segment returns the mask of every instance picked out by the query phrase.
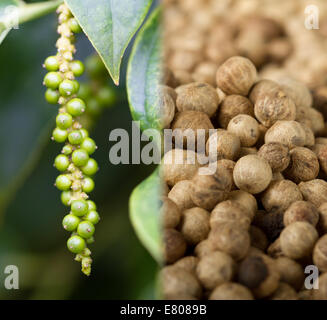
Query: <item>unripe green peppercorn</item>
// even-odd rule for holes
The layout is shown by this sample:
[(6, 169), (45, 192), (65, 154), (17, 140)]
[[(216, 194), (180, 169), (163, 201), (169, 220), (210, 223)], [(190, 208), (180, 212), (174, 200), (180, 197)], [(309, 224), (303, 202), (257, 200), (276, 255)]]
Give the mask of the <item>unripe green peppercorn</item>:
[(50, 56), (47, 58), (46, 59), (44, 63), (44, 67), (49, 71), (58, 71), (59, 67), (59, 63), (57, 57), (55, 56)]
[(65, 145), (62, 149), (62, 153), (66, 155), (70, 155), (73, 151), (72, 147), (69, 145)]
[(74, 98), (69, 101), (66, 106), (68, 113), (69, 113), (73, 116), (80, 116), (85, 110), (85, 105), (84, 101), (78, 98)]
[(48, 88), (45, 93), (45, 98), (48, 103), (53, 104), (57, 104), (59, 99), (60, 95), (58, 91), (50, 88)]
[(68, 97), (76, 93), (77, 91), (76, 85), (72, 80), (68, 80), (66, 79), (62, 81), (59, 86), (59, 90), (60, 94), (64, 97)]
[(87, 165), (89, 158), (88, 154), (85, 150), (81, 149), (76, 149), (72, 154), (72, 160), (75, 165), (79, 167)]
[(81, 168), (82, 172), (87, 175), (90, 176), (94, 175), (97, 171), (98, 169), (98, 165), (96, 161), (94, 159), (90, 158), (87, 162), (86, 165)]
[(77, 231), (79, 235), (80, 236), (86, 239), (91, 237), (94, 233), (95, 229), (94, 225), (89, 221), (82, 221), (84, 222), (80, 222), (78, 226)]
[(101, 59), (97, 54), (91, 56), (86, 59), (85, 66), (87, 71), (90, 75), (91, 77), (98, 78), (106, 75), (106, 69)]
[(63, 227), (64, 229), (71, 232), (72, 231), (76, 230), (80, 222), (80, 219), (76, 216), (72, 214), (67, 214), (63, 219), (63, 223), (62, 221)]
[(92, 139), (88, 137), (86, 138), (85, 138), (81, 144), (81, 148), (85, 150), (90, 155), (94, 153), (96, 149), (96, 145), (93, 139)]
[(77, 60), (75, 60), (70, 63), (70, 68), (74, 75), (74, 76), (78, 77), (82, 75), (84, 71), (84, 65), (81, 61)]
[(76, 145), (82, 143), (83, 139), (82, 132), (81, 134), (80, 130), (75, 130), (71, 131), (68, 135), (68, 139), (71, 144)]
[(72, 200), (72, 195), (70, 191), (63, 191), (61, 194), (61, 201), (65, 206), (69, 206), (70, 204), (71, 198)]
[(56, 118), (56, 125), (61, 129), (69, 129), (67, 128), (71, 127), (73, 120), (72, 121), (72, 116), (68, 113), (59, 113)]
[(95, 242), (95, 240), (93, 236), (91, 237), (86, 239), (86, 243), (89, 244), (91, 244)]
[(67, 175), (59, 175), (56, 179), (55, 185), (59, 190), (64, 191), (69, 190), (69, 187), (70, 189), (72, 183), (70, 177)]
[(91, 96), (92, 92), (91, 87), (88, 85), (84, 83), (81, 83), (80, 86), (80, 88), (77, 95), (79, 99), (86, 100)]
[(88, 213), (84, 218), (89, 221), (93, 223), (94, 225), (98, 223), (100, 220), (100, 219), (99, 215), (97, 211), (94, 210), (97, 208), (93, 209), (94, 208), (90, 209), (89, 207), (89, 211)]
[(89, 211), (93, 211), (94, 209), (94, 212), (97, 208), (95, 202), (91, 200), (87, 200), (88, 207)]
[(48, 72), (44, 78), (44, 83), (47, 88), (49, 88), (54, 89), (54, 90), (58, 88), (62, 81), (62, 78), (59, 72)]
[(116, 100), (116, 94), (113, 88), (109, 86), (105, 86), (101, 88), (100, 89), (97, 94), (97, 100), (100, 106), (105, 107), (106, 107), (110, 106), (114, 104)]
[(83, 137), (83, 139), (87, 138), (89, 135), (88, 131), (84, 128), (83, 128), (81, 129), (80, 130), (80, 131)]
[(70, 163), (68, 157), (65, 155), (61, 155), (63, 154), (59, 155), (55, 158), (54, 166), (60, 171), (66, 171)]
[(71, 210), (73, 214), (79, 217), (82, 216), (86, 215), (88, 212), (88, 205), (86, 201), (84, 200), (73, 200), (71, 206)]
[(68, 25), (70, 29), (73, 33), (80, 33), (82, 30), (79, 24), (75, 18), (71, 18), (70, 20), (69, 18)]
[(59, 129), (61, 128), (55, 128), (53, 131), (52, 136), (53, 140), (59, 143), (62, 143), (66, 141), (68, 134), (69, 133), (65, 130)]
[(88, 193), (92, 192), (95, 186), (93, 179), (88, 177), (85, 177), (82, 184), (82, 188), (84, 192)]
[(80, 88), (80, 85), (78, 81), (76, 80), (72, 80), (73, 83), (75, 87), (75, 93), (77, 94)]
[(93, 116), (97, 116), (101, 113), (102, 109), (99, 103), (96, 98), (90, 98), (88, 101), (87, 108), (86, 110), (88, 114), (92, 115)]
[(73, 253), (77, 254), (82, 252), (85, 249), (86, 245), (85, 240), (79, 236), (75, 235), (71, 237), (70, 237), (67, 242), (67, 246), (69, 250)]

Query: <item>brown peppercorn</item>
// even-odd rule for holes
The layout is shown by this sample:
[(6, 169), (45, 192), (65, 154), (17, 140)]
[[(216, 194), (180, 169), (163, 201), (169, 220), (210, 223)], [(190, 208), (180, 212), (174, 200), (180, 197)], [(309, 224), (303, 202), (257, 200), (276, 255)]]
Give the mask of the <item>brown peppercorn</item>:
[(261, 254), (262, 255), (253, 255), (249, 256), (242, 261), (239, 266), (238, 273), (238, 282), (252, 290), (252, 292), (256, 298), (262, 298), (270, 296), (278, 287), (279, 283), (280, 276), (276, 268), (274, 260), (269, 257), (265, 255)]
[(263, 230), (265, 234), (268, 238), (271, 241), (275, 240), (280, 234), (284, 227), (283, 220), (283, 213), (281, 212), (271, 212), (267, 213), (263, 211), (258, 211), (257, 215), (255, 216), (253, 224)]
[(257, 76), (256, 69), (252, 62), (248, 59), (243, 57), (236, 56), (230, 58), (221, 65), (218, 70), (216, 76), (217, 83), (218, 87), (222, 90), (227, 94), (237, 94), (241, 95), (246, 96), (256, 80)]
[(297, 294), (295, 290), (288, 284), (283, 282), (280, 282), (278, 287), (274, 293), (269, 297), (269, 300), (298, 300)]
[(181, 219), (181, 213), (179, 209), (175, 203), (170, 199), (167, 197), (162, 197), (161, 203), (160, 212), (162, 227), (165, 228), (175, 228), (179, 223)]
[(249, 231), (250, 236), (251, 240), (251, 246), (259, 249), (263, 251), (265, 251), (268, 246), (268, 241), (267, 237), (263, 231), (259, 228), (255, 226), (251, 225)]
[(199, 111), (188, 110), (181, 112), (177, 113), (171, 125), (172, 130), (175, 131), (176, 129), (175, 142), (175, 147), (180, 148), (187, 147), (188, 150), (196, 150), (197, 146), (197, 141), (201, 141), (202, 144), (205, 143), (209, 135), (209, 130), (214, 128), (208, 116), (204, 113)]
[(283, 222), (284, 220), (284, 225), (287, 226), (294, 222), (299, 221), (305, 221), (313, 225), (314, 226), (316, 226), (319, 220), (319, 213), (316, 207), (311, 203), (307, 201), (296, 201), (291, 204), (285, 212)]
[(313, 296), (314, 300), (327, 300), (327, 273), (322, 273), (316, 281), (318, 281), (319, 287), (318, 289), (314, 290), (313, 291)]
[(275, 91), (281, 88), (280, 87), (275, 81), (264, 79), (259, 81), (253, 86), (253, 87), (250, 93), (249, 98), (252, 103), (255, 104), (258, 99), (261, 98), (268, 93), (272, 91)]
[(187, 256), (180, 259), (176, 262), (175, 262), (174, 266), (178, 267), (187, 271), (194, 275), (196, 275), (196, 268), (199, 261), (199, 258), (192, 256)]
[(312, 203), (317, 207), (321, 205), (325, 202), (327, 202), (327, 182), (323, 180), (319, 179), (315, 179), (310, 181), (304, 182), (299, 183), (299, 188), (303, 196), (304, 200), (308, 201)]
[(307, 111), (307, 116), (310, 122), (311, 126), (310, 126), (315, 135), (319, 135), (319, 134), (323, 133), (325, 127), (324, 120), (322, 113), (317, 110), (313, 108), (309, 108)]
[(321, 204), (318, 209), (319, 215), (318, 229), (321, 234), (323, 234), (327, 233), (327, 202), (325, 202)]
[(215, 249), (215, 248), (211, 241), (210, 241), (207, 239), (204, 240), (197, 244), (194, 250), (194, 255), (195, 253), (196, 257), (200, 258), (200, 259), (206, 255), (216, 250)]
[(247, 98), (240, 95), (229, 95), (223, 100), (219, 108), (218, 113), (218, 120), (219, 124), (222, 128), (226, 129), (231, 119), (240, 114), (246, 114), (252, 117), (254, 117), (254, 108), (252, 103)]
[(293, 121), (288, 121), (282, 120), (284, 121), (278, 121), (271, 127), (267, 131), (265, 135), (265, 143), (278, 142), (287, 146), (291, 149), (298, 146), (301, 147), (305, 145), (306, 139), (306, 134), (302, 126), (299, 122)]
[(305, 142), (304, 146), (310, 147), (314, 146), (315, 142), (315, 137), (313, 132), (311, 128), (307, 125), (303, 123), (301, 124), (305, 132)]
[(233, 181), (233, 173), (235, 166), (236, 163), (234, 161), (226, 159), (222, 159), (217, 161), (217, 166), (221, 166), (226, 169), (227, 169), (230, 175), (230, 176), (232, 183), (231, 190), (237, 189)]
[(290, 160), (289, 150), (288, 147), (280, 143), (276, 142), (273, 142), (262, 145), (258, 152), (258, 156), (266, 160), (269, 164), (273, 172), (281, 172), (287, 168), (289, 164)]
[(159, 104), (158, 102), (161, 127), (164, 128), (168, 128), (170, 125), (174, 117), (175, 113), (175, 103), (174, 98), (171, 93), (170, 95), (170, 91), (169, 89), (173, 90), (173, 89), (166, 86), (160, 86), (158, 96)]
[(280, 274), (280, 280), (285, 283), (287, 283), (291, 286), (296, 290), (297, 290), (301, 289), (304, 283), (305, 275), (304, 276), (304, 271), (301, 265), (295, 261), (287, 257), (279, 257), (275, 260), (276, 266)]
[(240, 151), (241, 145), (239, 137), (225, 130), (218, 129), (217, 131), (211, 134), (206, 144), (206, 153), (208, 156), (210, 162), (216, 161), (220, 159), (228, 159), (233, 160), (237, 159)]
[(189, 84), (183, 85), (177, 88), (176, 89), (177, 95), (176, 106), (179, 112), (189, 110), (200, 111), (206, 113), (210, 118), (215, 113), (218, 107), (219, 102), (219, 98), (217, 93), (215, 89), (211, 86), (209, 84), (197, 82), (194, 82)]
[(279, 212), (284, 212), (293, 202), (302, 200), (302, 195), (298, 186), (293, 182), (289, 180), (283, 179), (285, 180), (273, 181), (265, 191), (262, 196), (261, 200), (264, 207), (268, 212), (272, 211)]
[(324, 173), (327, 173), (327, 145), (323, 144), (316, 144), (312, 149), (315, 153), (318, 159), (320, 167)]
[(212, 85), (210, 86), (215, 86), (216, 84), (216, 70), (218, 69), (218, 65), (216, 63), (209, 61), (203, 61), (197, 65), (192, 75), (192, 77), (196, 83), (197, 82), (206, 83)]
[(223, 283), (232, 279), (234, 272), (235, 267), (233, 259), (227, 254), (219, 251), (215, 251), (201, 258), (197, 266), (196, 271), (197, 276), (200, 282), (205, 289), (210, 290)]
[(244, 191), (248, 192), (252, 194), (256, 194), (261, 192), (267, 188), (272, 178), (272, 171), (267, 161), (261, 158), (256, 155), (247, 155), (238, 160), (235, 166), (233, 174), (235, 185), (240, 189)]
[(245, 257), (249, 249), (250, 245), (250, 237), (248, 231), (241, 226), (236, 223), (226, 223), (224, 224), (220, 224), (210, 231), (208, 239), (212, 242), (212, 244), (216, 250), (222, 251), (228, 254), (237, 261)]
[(207, 168), (200, 168), (195, 175), (192, 180), (191, 194), (191, 198), (194, 204), (198, 206), (207, 210), (212, 210), (217, 203), (226, 199), (228, 193), (231, 189), (232, 183), (232, 177), (228, 169), (221, 165), (222, 164), (217, 163), (217, 167), (214, 173), (208, 171), (209, 174), (203, 174), (204, 169), (209, 169)]
[(319, 239), (315, 245), (313, 252), (313, 261), (314, 263), (318, 268), (320, 272), (326, 272), (327, 270), (327, 234), (326, 234)]
[(191, 180), (183, 180), (178, 182), (177, 182), (169, 192), (168, 194), (168, 198), (170, 198), (178, 207), (181, 211), (194, 207), (194, 204), (191, 198), (191, 193), (190, 191), (192, 183)]
[(257, 121), (252, 117), (248, 115), (242, 114), (240, 114), (231, 119), (228, 125), (227, 130), (231, 133), (239, 137), (242, 146), (245, 147), (250, 147), (256, 144), (257, 141), (259, 137), (259, 126)]
[(239, 159), (247, 155), (256, 155), (258, 151), (255, 147), (241, 147), (240, 153), (239, 155)]
[(296, 107), (293, 101), (286, 95), (284, 91), (277, 89), (279, 90), (272, 90), (258, 97), (255, 103), (254, 108), (254, 112), (256, 117), (263, 125), (267, 127), (271, 127), (276, 121), (281, 120), (295, 120), (296, 116)]
[(250, 290), (249, 290), (244, 286), (241, 285), (237, 283), (229, 282), (227, 282), (220, 285), (213, 290), (209, 297), (209, 300), (254, 300), (253, 296)]
[(312, 225), (307, 222), (298, 221), (289, 225), (281, 232), (280, 239), (280, 243), (282, 251), (286, 256), (292, 259), (298, 259), (306, 257), (311, 254), (313, 248), (315, 243), (318, 238), (318, 234), (316, 230)]
[(228, 196), (228, 200), (236, 201), (249, 211), (252, 220), (255, 215), (258, 209), (256, 198), (251, 194), (245, 191), (239, 190), (234, 190), (230, 192)]
[(195, 245), (201, 241), (207, 238), (210, 229), (209, 222), (209, 212), (201, 208), (196, 207), (184, 210), (182, 214), (182, 219), (180, 227), (181, 232), (188, 244)]
[(252, 213), (244, 207), (238, 202), (231, 200), (227, 200), (219, 203), (217, 205), (213, 210), (210, 216), (210, 226), (212, 230), (217, 226), (221, 224), (228, 223), (236, 223), (240, 226), (247, 230), (251, 223), (252, 217)]
[(290, 151), (290, 155), (291, 159), (288, 168), (284, 171), (285, 175), (291, 179), (295, 182), (298, 183), (302, 181), (307, 181), (312, 180), (316, 178), (319, 172), (319, 163), (317, 157), (314, 152), (307, 148), (303, 147), (295, 147)]
[(182, 180), (190, 180), (195, 174), (200, 166), (198, 161), (197, 154), (191, 150), (174, 149), (167, 152), (164, 156), (162, 162), (162, 166), (161, 168), (164, 180), (170, 187), (174, 186), (178, 182)]
[(189, 272), (184, 269), (174, 266), (166, 266), (161, 270), (160, 275), (160, 283), (162, 298), (165, 299), (174, 299), (177, 297), (184, 297), (182, 296), (197, 298), (197, 299), (201, 298), (202, 292), (201, 286), (196, 277)]
[(165, 229), (163, 232), (163, 251), (164, 261), (169, 264), (175, 262), (183, 256), (186, 250), (186, 242), (182, 234), (174, 229)]
[(267, 250), (267, 254), (271, 257), (274, 258), (278, 258), (284, 256), (284, 255), (281, 250), (280, 242), (280, 238), (278, 238), (272, 243), (271, 243)]

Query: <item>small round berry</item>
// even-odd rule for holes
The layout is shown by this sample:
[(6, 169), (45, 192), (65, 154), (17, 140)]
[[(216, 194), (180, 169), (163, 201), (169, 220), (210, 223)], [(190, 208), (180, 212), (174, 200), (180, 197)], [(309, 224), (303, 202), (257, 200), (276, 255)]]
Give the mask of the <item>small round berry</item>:
[(59, 92), (56, 90), (48, 88), (45, 93), (45, 98), (48, 103), (53, 104), (57, 104), (60, 96)]
[(44, 83), (48, 89), (49, 88), (54, 89), (54, 90), (58, 88), (62, 81), (62, 78), (59, 72), (50, 72), (46, 74), (44, 78)]
[(61, 152), (66, 155), (70, 155), (73, 151), (72, 147), (69, 145), (65, 145), (62, 149), (62, 150)]
[(78, 235), (86, 239), (91, 237), (94, 233), (95, 229), (94, 225), (90, 222), (88, 221), (84, 221), (80, 223), (79, 224), (77, 229)]
[(47, 58), (46, 59), (44, 63), (44, 67), (49, 71), (58, 71), (59, 67), (59, 63), (57, 57), (55, 56), (50, 56)]
[(73, 120), (71, 115), (67, 113), (61, 113), (57, 115), (56, 120), (56, 125), (61, 129), (67, 129), (72, 126)]
[(89, 135), (88, 131), (84, 128), (83, 128), (81, 129), (80, 130), (80, 131), (83, 137), (83, 139), (87, 138)]
[(71, 210), (73, 214), (79, 217), (82, 216), (86, 215), (88, 212), (88, 205), (86, 201), (84, 200), (73, 200), (71, 206)]
[(82, 132), (81, 134), (80, 130), (75, 130), (71, 131), (68, 135), (68, 139), (71, 144), (76, 145), (82, 143), (83, 139)]
[(76, 93), (77, 92), (76, 88), (76, 84), (71, 80), (67, 80), (67, 79), (61, 82), (59, 86), (59, 90), (60, 94), (64, 97), (68, 97)]
[(69, 18), (68, 25), (70, 29), (73, 33), (80, 33), (82, 30), (79, 24), (75, 18), (71, 18), (70, 20)]
[(82, 184), (82, 188), (84, 192), (88, 193), (92, 192), (95, 186), (95, 184), (92, 178), (86, 177), (85, 177)]
[(98, 91), (97, 96), (97, 100), (100, 106), (104, 107), (108, 107), (113, 105), (115, 103), (116, 99), (116, 95), (115, 91), (112, 87), (108, 86), (104, 86)]
[(59, 155), (55, 158), (54, 165), (55, 166), (57, 170), (62, 171), (66, 171), (70, 163), (68, 157), (65, 155), (61, 155), (63, 154)]
[(92, 139), (88, 137), (84, 139), (81, 145), (81, 148), (87, 151), (88, 154), (90, 155), (94, 153), (96, 149), (96, 145), (93, 139)]
[(98, 78), (102, 76), (105, 76), (107, 71), (101, 59), (97, 54), (90, 56), (86, 59), (85, 66), (87, 71), (90, 75), (91, 77)]
[(83, 113), (85, 109), (85, 105), (84, 101), (78, 98), (74, 98), (67, 103), (66, 107), (68, 112), (73, 116), (79, 116)]
[(62, 224), (64, 229), (71, 232), (72, 231), (76, 230), (80, 222), (80, 219), (76, 216), (72, 214), (67, 214), (63, 219)]
[(80, 88), (77, 95), (80, 99), (86, 100), (91, 96), (92, 92), (91, 87), (89, 85), (82, 83), (80, 84)]
[(87, 239), (86, 238), (86, 243), (89, 244), (91, 244), (95, 242), (95, 240), (93, 236), (91, 237)]
[(61, 128), (55, 128), (53, 131), (52, 136), (53, 140), (59, 143), (62, 143), (66, 141), (68, 134), (69, 133), (65, 130), (59, 129)]
[(72, 183), (71, 180), (68, 175), (59, 175), (56, 179), (55, 185), (59, 190), (64, 191), (69, 190), (69, 187), (70, 189)]
[(89, 211), (93, 211), (94, 209), (94, 212), (97, 208), (95, 202), (91, 200), (87, 200), (87, 204), (88, 204)]
[(90, 158), (87, 162), (86, 165), (81, 168), (82, 172), (87, 175), (90, 176), (94, 175), (98, 170), (98, 165), (96, 161), (94, 159)]
[(75, 87), (75, 93), (77, 94), (80, 88), (80, 85), (78, 81), (76, 80), (72, 80), (73, 83)]
[(70, 68), (74, 75), (74, 76), (78, 77), (82, 75), (84, 71), (85, 67), (84, 69), (84, 65), (81, 61), (77, 60), (75, 60), (70, 63)]
[(100, 218), (98, 212), (93, 209), (91, 210), (90, 208), (91, 212), (90, 210), (87, 215), (84, 218), (87, 220), (91, 222), (95, 225), (96, 224), (100, 221)]
[(69, 206), (72, 198), (72, 195), (70, 191), (63, 191), (61, 194), (61, 201), (65, 206)]
[(85, 240), (79, 236), (75, 235), (71, 237), (70, 237), (67, 242), (67, 246), (69, 250), (73, 253), (77, 254), (82, 252), (85, 249), (86, 245)]
[(102, 109), (96, 98), (91, 98), (88, 100), (87, 109), (87, 113), (93, 116), (97, 116), (101, 113)]
[(81, 149), (76, 149), (72, 154), (72, 160), (73, 162), (76, 166), (81, 167), (87, 165), (89, 158), (88, 154), (85, 150)]

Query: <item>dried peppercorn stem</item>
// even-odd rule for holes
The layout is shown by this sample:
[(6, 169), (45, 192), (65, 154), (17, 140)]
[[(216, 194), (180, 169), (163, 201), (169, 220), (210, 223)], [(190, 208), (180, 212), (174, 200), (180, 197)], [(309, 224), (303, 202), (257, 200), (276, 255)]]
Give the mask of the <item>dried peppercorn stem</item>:
[(45, 76), (44, 83), (48, 88), (45, 96), (48, 102), (61, 104), (56, 121), (57, 126), (51, 138), (57, 142), (65, 142), (62, 152), (55, 160), (55, 167), (64, 173), (57, 177), (55, 184), (59, 190), (63, 191), (61, 199), (64, 204), (71, 207), (71, 212), (63, 218), (63, 227), (68, 231), (72, 232), (72, 236), (67, 240), (67, 248), (76, 255), (75, 261), (81, 262), (83, 273), (87, 275), (91, 274), (91, 252), (86, 246), (93, 242), (94, 225), (100, 220), (94, 202), (88, 200), (88, 193), (94, 189), (94, 182), (90, 177), (98, 170), (97, 163), (89, 157), (96, 149), (95, 143), (88, 135), (88, 131), (83, 129), (78, 117), (85, 113), (85, 102), (76, 96), (79, 89), (79, 83), (75, 80), (75, 76), (80, 76), (84, 70), (83, 62), (72, 60), (76, 51), (74, 44), (74, 33), (81, 31), (79, 26), (66, 5), (62, 4), (57, 8), (58, 18), (58, 27), (57, 31), (60, 36), (56, 42), (57, 54), (46, 59), (44, 66), (50, 72)]

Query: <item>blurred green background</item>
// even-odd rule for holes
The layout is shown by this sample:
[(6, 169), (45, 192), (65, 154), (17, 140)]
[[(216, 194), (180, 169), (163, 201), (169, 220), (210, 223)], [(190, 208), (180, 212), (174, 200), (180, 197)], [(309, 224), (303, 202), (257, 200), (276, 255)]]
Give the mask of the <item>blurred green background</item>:
[[(124, 79), (118, 93), (122, 96), (119, 103), (104, 112), (97, 121), (91, 135), (95, 140), (99, 148), (94, 155), (99, 164), (100, 170), (95, 177), (96, 187), (90, 196), (97, 204), (102, 220), (96, 227), (95, 242), (91, 247), (94, 261), (91, 276), (87, 278), (80, 272), (80, 264), (73, 260), (74, 256), (66, 248), (66, 241), (69, 235), (61, 226), (61, 219), (69, 210), (61, 204), (60, 193), (53, 185), (58, 173), (52, 164), (55, 157), (60, 151), (62, 146), (51, 141), (50, 137), (58, 107), (46, 103), (44, 99), (45, 88), (41, 85), (45, 72), (41, 65), (46, 57), (55, 53), (56, 29), (56, 15), (55, 13), (20, 26), (18, 30), (12, 30), (0, 47), (0, 210), (0, 299), (154, 299), (154, 283), (157, 267), (155, 263), (136, 238), (128, 217), (128, 199), (133, 188), (152, 172), (153, 168), (141, 165), (111, 165), (108, 157), (110, 145), (108, 137), (111, 129), (124, 128), (131, 130), (131, 119), (125, 94)], [(19, 290), (6, 290), (3, 284), (5, 279), (4, 268), (8, 265), (17, 265), (20, 273)], [(95, 51), (84, 34), (80, 34), (76, 43), (78, 59), (83, 60)]]

